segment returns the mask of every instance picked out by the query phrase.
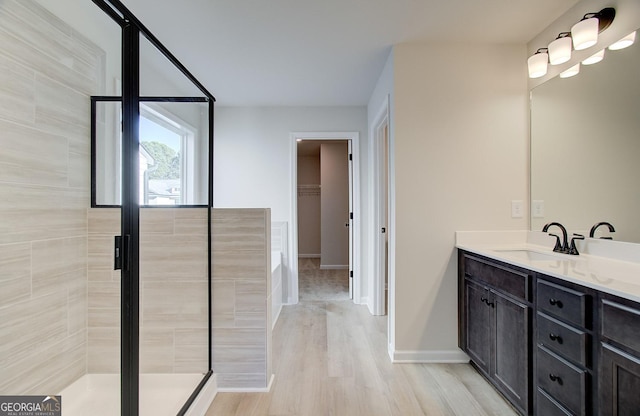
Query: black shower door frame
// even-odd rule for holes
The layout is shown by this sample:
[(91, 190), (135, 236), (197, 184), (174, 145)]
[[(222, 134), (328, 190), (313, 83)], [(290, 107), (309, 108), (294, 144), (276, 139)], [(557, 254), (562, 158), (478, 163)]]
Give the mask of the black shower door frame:
[[(140, 311), (140, 271), (139, 267), (140, 237), (140, 220), (139, 181), (131, 179), (139, 175), (139, 134), (140, 102), (151, 101), (180, 101), (185, 102), (208, 101), (209, 125), (208, 170), (208, 273), (209, 291), (208, 298), (209, 356), (208, 371), (177, 415), (184, 415), (212, 374), (211, 345), (211, 261), (211, 209), (213, 205), (213, 122), (215, 98), (145, 26), (118, 0), (91, 0), (117, 23), (122, 28), (122, 95), (118, 97), (92, 97), (92, 123), (95, 116), (95, 106), (97, 101), (122, 101), (122, 177), (121, 214), (121, 368), (121, 414), (127, 416), (135, 416), (139, 415)], [(201, 91), (204, 97), (199, 98), (187, 97), (140, 97), (140, 38), (141, 34), (153, 45), (187, 78)], [(95, 177), (95, 150), (92, 150), (92, 181)], [(92, 128), (92, 141), (95, 141), (95, 132)]]

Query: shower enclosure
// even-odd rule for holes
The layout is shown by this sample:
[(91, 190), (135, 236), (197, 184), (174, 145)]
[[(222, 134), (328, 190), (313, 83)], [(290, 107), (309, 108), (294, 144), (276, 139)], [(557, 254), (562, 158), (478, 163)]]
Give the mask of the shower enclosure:
[(0, 190), (4, 193), (0, 208), (0, 395), (61, 395), (63, 415), (185, 415), (211, 376), (211, 242), (213, 97), (118, 0), (68, 1), (6, 0), (0, 3)]

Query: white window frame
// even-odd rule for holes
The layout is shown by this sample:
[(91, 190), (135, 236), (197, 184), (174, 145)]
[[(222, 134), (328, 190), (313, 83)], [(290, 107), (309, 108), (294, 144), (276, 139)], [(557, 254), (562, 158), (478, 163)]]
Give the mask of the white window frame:
[(196, 176), (199, 171), (198, 160), (195, 156), (197, 153), (197, 145), (198, 129), (171, 112), (157, 103), (140, 103), (140, 117), (143, 117), (175, 133), (181, 137), (180, 164), (181, 193), (178, 205), (196, 205), (194, 201), (196, 194)]

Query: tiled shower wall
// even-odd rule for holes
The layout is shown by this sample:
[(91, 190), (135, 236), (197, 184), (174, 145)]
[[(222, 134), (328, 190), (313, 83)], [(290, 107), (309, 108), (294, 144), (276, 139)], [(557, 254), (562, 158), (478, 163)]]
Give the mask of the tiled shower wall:
[[(207, 269), (208, 265), (207, 208), (143, 208), (141, 212), (140, 263), (141, 303), (140, 307), (141, 337), (140, 370), (144, 373), (205, 373), (208, 369), (208, 292)], [(120, 234), (120, 209), (89, 209), (89, 237), (88, 241), (89, 263), (89, 294), (88, 367), (89, 373), (116, 373), (120, 371), (120, 273), (113, 270), (113, 237)]]
[(99, 92), (104, 52), (31, 0), (2, 0), (0, 4), (0, 195), (0, 337), (0, 394), (56, 393), (86, 372), (87, 332), (87, 224), (86, 210), (90, 202), (90, 141), (89, 96)]
[(269, 384), (272, 375), (271, 360), (271, 225), (269, 209), (214, 209), (212, 217), (213, 245), (213, 369), (217, 376), (218, 387), (222, 389), (265, 389)]

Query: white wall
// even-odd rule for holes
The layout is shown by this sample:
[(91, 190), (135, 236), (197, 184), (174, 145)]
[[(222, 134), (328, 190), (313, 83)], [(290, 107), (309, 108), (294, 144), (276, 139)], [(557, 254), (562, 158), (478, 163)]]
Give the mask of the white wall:
[[(299, 257), (320, 257), (321, 251), (321, 211), (320, 190), (319, 186), (321, 181), (320, 176), (320, 158), (317, 154), (316, 156), (298, 156), (298, 167), (297, 171), (298, 183), (298, 253)], [(305, 185), (310, 186), (309, 188), (304, 188)]]
[[(214, 204), (216, 208), (233, 207), (271, 207), (272, 221), (291, 221), (291, 211), (292, 199), (297, 195), (290, 195), (295, 172), (291, 170), (291, 146), (289, 133), (294, 132), (317, 131), (358, 131), (363, 138), (367, 135), (366, 107), (218, 107), (215, 116), (214, 173)], [(363, 139), (360, 144), (361, 165), (361, 201), (367, 201), (367, 143)], [(361, 212), (363, 224), (368, 222), (368, 205), (363, 203)], [(292, 267), (293, 256), (289, 255), (290, 276), (297, 278), (296, 270)], [(366, 242), (363, 238), (363, 253), (367, 253)], [(283, 282), (284, 286), (288, 286), (288, 282)]]
[(321, 143), (321, 154), (320, 158), (321, 172), (321, 255), (320, 268), (336, 268), (341, 267), (348, 268), (349, 262), (349, 230), (345, 225), (349, 220), (349, 177), (348, 144), (345, 142)]
[(527, 200), (528, 158), (526, 48), (522, 45), (423, 45), (401, 44), (394, 49), (394, 99), (392, 104), (395, 114), (392, 131), (395, 179), (395, 345), (394, 358), (398, 360), (455, 360), (463, 358), (457, 347), (457, 252), (454, 246), (455, 230), (502, 230), (527, 228), (527, 212), (521, 220), (510, 218), (510, 200)]

